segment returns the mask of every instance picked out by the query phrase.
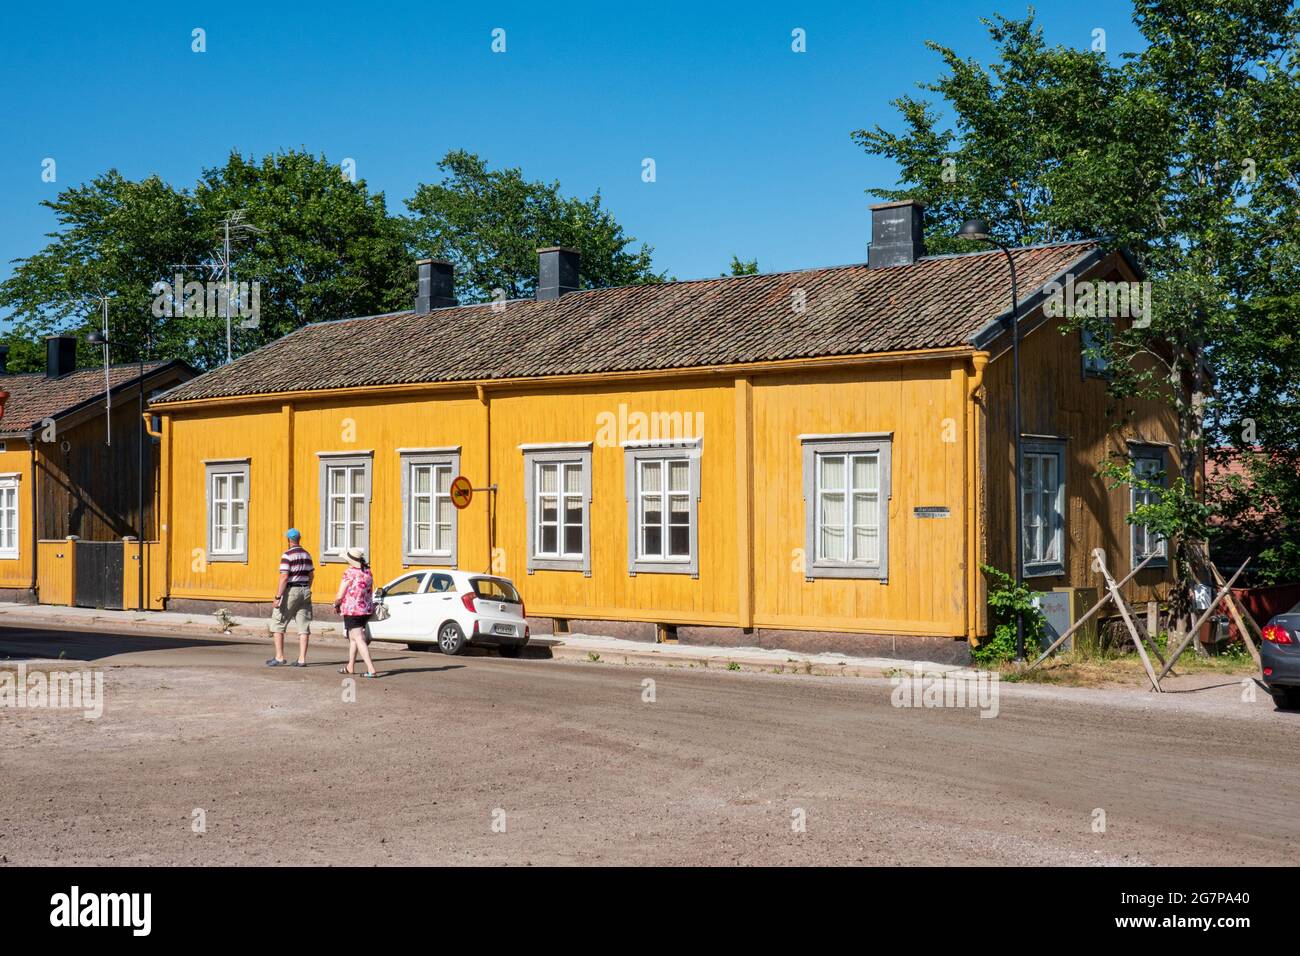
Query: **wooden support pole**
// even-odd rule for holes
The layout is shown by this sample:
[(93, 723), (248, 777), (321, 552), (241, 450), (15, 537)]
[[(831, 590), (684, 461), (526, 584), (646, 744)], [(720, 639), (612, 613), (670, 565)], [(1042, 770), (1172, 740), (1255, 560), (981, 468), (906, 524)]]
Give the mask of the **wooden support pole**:
[(1224, 596), (1230, 592), (1232, 586), (1250, 562), (1250, 558), (1247, 558), (1233, 575), (1230, 581), (1223, 585), (1215, 598), (1211, 601), (1201, 617), (1197, 619), (1189, 630), (1186, 636), (1166, 665), (1160, 676), (1162, 679), (1190, 642), (1197, 634), (1201, 626), (1215, 609)]
[[(1238, 606), (1236, 597), (1229, 591), (1225, 599), (1225, 603), (1244, 642), (1256, 665), (1262, 667), (1259, 651), (1253, 639), (1253, 635), (1247, 624), (1245, 618), (1249, 615), (1243, 615), (1242, 611)], [(1224, 580), (1216, 565), (1206, 557), (1217, 586), (1223, 586)]]
[[(1119, 587), (1111, 576), (1105, 564), (1105, 555), (1102, 549), (1095, 549), (1093, 553), (1099, 570), (1106, 582), (1112, 598), (1118, 609), (1140, 657), (1154, 690), (1158, 693), (1162, 692), (1159, 682), (1129, 610), (1119, 591)], [(1172, 665), (1166, 664), (1165, 671)]]
[[(1038, 666), (1084, 624), (1104, 605), (1112, 598), (1108, 591), (1092, 606), (1031, 664), (1026, 668), (1026, 672)], [(1149, 556), (1120, 581), (1118, 586), (1122, 587), (1146, 566), (1156, 555)]]

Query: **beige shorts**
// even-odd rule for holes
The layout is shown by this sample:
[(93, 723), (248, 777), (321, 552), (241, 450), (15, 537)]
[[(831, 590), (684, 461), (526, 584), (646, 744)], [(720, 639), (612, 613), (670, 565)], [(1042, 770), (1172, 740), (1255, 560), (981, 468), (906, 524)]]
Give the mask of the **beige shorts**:
[(298, 634), (310, 634), (312, 615), (312, 599), (310, 586), (294, 586), (288, 588), (279, 606), (273, 608), (270, 623), (270, 632), (275, 633), (284, 633), (290, 620), (294, 621)]

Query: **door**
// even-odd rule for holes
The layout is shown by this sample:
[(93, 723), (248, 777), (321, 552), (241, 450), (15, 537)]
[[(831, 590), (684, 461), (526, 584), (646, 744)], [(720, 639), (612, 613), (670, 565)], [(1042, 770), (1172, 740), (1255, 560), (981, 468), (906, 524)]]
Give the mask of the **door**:
[(427, 572), (418, 572), (401, 577), (385, 587), (384, 603), (388, 608), (391, 616), (385, 621), (371, 620), (368, 628), (373, 639), (390, 640), (423, 635), (430, 628), (420, 620), (418, 599), (422, 594)]
[(123, 561), (124, 545), (120, 542), (79, 541), (74, 542), (75, 560), (74, 606), (105, 609), (123, 609)]

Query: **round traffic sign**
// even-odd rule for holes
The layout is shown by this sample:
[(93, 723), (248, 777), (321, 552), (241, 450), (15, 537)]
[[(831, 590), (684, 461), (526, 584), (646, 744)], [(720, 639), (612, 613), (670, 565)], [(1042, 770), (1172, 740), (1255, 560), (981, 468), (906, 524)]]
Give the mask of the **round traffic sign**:
[(473, 490), (470, 480), (463, 475), (455, 477), (450, 486), (450, 495), (453, 505), (458, 509), (463, 509), (469, 505), (473, 496)]

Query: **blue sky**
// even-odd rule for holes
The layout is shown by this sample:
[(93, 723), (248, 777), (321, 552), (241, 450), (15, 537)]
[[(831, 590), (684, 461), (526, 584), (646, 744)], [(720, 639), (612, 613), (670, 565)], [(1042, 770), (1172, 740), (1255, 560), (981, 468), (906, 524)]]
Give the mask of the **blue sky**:
[[(895, 184), (891, 164), (868, 157), (850, 140), (850, 131), (879, 123), (898, 128), (889, 100), (938, 75), (941, 63), (922, 44), (932, 38), (986, 62), (991, 50), (979, 16), (1025, 14), (1025, 3), (978, 0), (807, 5), (754, 2), (747, 5), (695, 3), (545, 4), (318, 3), (308, 5), (137, 3), (116, 12), (104, 4), (7, 3), (0, 14), (0, 73), (4, 119), (0, 129), (0, 279), (12, 273), (10, 260), (39, 250), (54, 218), (37, 203), (114, 166), (132, 179), (155, 173), (184, 186), (234, 148), (251, 155), (301, 146), (337, 161), (355, 158), (358, 175), (399, 211), (418, 183), (437, 179), (436, 161), (451, 147), (477, 151), (495, 165), (520, 166), (530, 178), (559, 179), (567, 191), (587, 196), (598, 189), (629, 233), (654, 246), (656, 265), (683, 279), (719, 274), (735, 252), (771, 271), (862, 261), (868, 236), (867, 188)], [(1035, 7), (1050, 42), (1087, 48), (1097, 27), (1105, 29), (1111, 59), (1140, 45), (1128, 2), (1051, 2)], [(656, 161), (657, 182), (642, 183), (641, 163), (648, 156)], [(206, 30), (207, 53), (191, 52), (191, 30)], [(791, 52), (791, 30), (806, 30), (807, 53)], [(41, 181), (42, 160), (57, 160), (57, 182)], [(490, 49), (494, 28), (506, 30), (505, 54)]]

